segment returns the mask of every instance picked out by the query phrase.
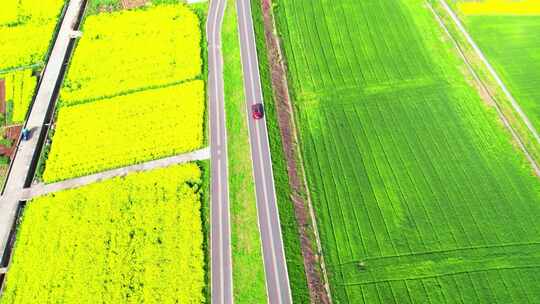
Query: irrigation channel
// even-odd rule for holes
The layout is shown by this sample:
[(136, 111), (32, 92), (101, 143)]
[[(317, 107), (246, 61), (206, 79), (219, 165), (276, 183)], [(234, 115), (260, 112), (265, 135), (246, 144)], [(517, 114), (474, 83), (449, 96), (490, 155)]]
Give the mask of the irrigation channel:
[(18, 219), (26, 202), (21, 200), (20, 195), (23, 189), (29, 187), (32, 183), (44, 144), (48, 136), (50, 124), (52, 120), (60, 87), (64, 77), (68, 63), (71, 58), (77, 39), (74, 34), (78, 31), (86, 9), (87, 0), (70, 0), (62, 10), (60, 26), (57, 30), (54, 39), (54, 43), (50, 51), (46, 66), (39, 78), (38, 87), (24, 126), (31, 131), (31, 138), (26, 141), (18, 141), (15, 156), (10, 166), (0, 201), (0, 245), (3, 253), (1, 261), (0, 282), (3, 291), (5, 275), (10, 261), (18, 223)]

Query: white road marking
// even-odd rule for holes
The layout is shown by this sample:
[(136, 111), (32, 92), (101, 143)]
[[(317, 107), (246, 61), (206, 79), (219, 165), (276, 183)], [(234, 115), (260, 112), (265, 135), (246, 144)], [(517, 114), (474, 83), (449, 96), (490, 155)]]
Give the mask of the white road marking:
[[(258, 122), (254, 122), (256, 133), (257, 142), (259, 150), (258, 157), (259, 163), (261, 167), (261, 177), (263, 186), (264, 204), (266, 211), (266, 219), (268, 227), (268, 232), (270, 240), (271, 253), (274, 271), (275, 287), (277, 291), (279, 303), (282, 303), (281, 284), (280, 286), (278, 266), (275, 253), (275, 242), (270, 215), (267, 184), (266, 176), (264, 173), (265, 170), (264, 161), (262, 154), (262, 145), (260, 135), (259, 124)], [(253, 104), (257, 103), (255, 87), (255, 81), (251, 72), (252, 70), (251, 44), (249, 38), (247, 28), (244, 28), (244, 37), (247, 43), (247, 54), (248, 62), (249, 80), (252, 85), (251, 88), (253, 99), (249, 102)], [(242, 5), (242, 17), (245, 25), (247, 25), (246, 5)]]

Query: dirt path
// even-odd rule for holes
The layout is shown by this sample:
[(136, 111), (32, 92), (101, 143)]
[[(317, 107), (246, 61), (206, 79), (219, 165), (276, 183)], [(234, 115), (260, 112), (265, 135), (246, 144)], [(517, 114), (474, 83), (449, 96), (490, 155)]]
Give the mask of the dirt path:
[(312, 303), (331, 303), (330, 291), (327, 278), (321, 244), (318, 235), (316, 220), (311, 203), (298, 143), (297, 131), (294, 121), (293, 109), (290, 98), (285, 67), (279, 39), (276, 35), (277, 31), (272, 10), (272, 0), (261, 0), (263, 14), (266, 43), (269, 62), (271, 68), (272, 84), (284, 152), (286, 159), (290, 186), (293, 190), (292, 199), (299, 230), (302, 252), (310, 296)]
[(208, 148), (203, 149), (184, 154), (147, 162), (102, 172), (95, 174), (67, 180), (51, 184), (38, 184), (34, 185), (30, 188), (24, 189), (20, 194), (19, 200), (28, 200), (35, 197), (59, 191), (76, 188), (103, 180), (126, 175), (130, 173), (147, 171), (155, 169), (162, 168), (178, 164), (189, 162), (209, 159), (210, 156)]

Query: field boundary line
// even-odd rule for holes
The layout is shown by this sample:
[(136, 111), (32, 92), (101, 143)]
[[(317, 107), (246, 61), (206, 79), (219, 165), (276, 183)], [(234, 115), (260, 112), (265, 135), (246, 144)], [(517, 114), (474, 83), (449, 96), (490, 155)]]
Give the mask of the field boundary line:
[(165, 168), (174, 165), (195, 161), (206, 160), (210, 158), (210, 151), (208, 147), (191, 152), (141, 163), (114, 169), (93, 174), (74, 178), (50, 184), (38, 184), (34, 185), (30, 188), (25, 189), (21, 191), (19, 199), (23, 201), (29, 200), (35, 197), (44, 195), (64, 190), (72, 189), (88, 185), (97, 182), (117, 177), (122, 177), (130, 173), (143, 172), (161, 168)]
[[(426, 1), (427, 5), (433, 14), (440, 26), (451, 40), (475, 81), (480, 85), (480, 89), (490, 98), (498, 114), (504, 125), (509, 131), (519, 147), (523, 152), (525, 156), (531, 165), (533, 170), (537, 177), (540, 177), (540, 169), (534, 158), (532, 157), (521, 138), (513, 128), (507, 118), (504, 114), (499, 104), (485, 84), (480, 78), (478, 74), (473, 68), (471, 63), (465, 54), (464, 51), (457, 41), (452, 35), (449, 30), (431, 4)], [(444, 0), (439, 0), (447, 9), (452, 18), (457, 18), (454, 13), (448, 6)], [(461, 26), (465, 32), (464, 34), (474, 43), (459, 21), (460, 20), (454, 20), (459, 27)], [(530, 129), (531, 132), (540, 143), (540, 138), (531, 124), (532, 129)], [(530, 123), (523, 112), (524, 120), (528, 127)], [(480, 57), (484, 57), (479, 49), (478, 49)], [(518, 113), (522, 113), (521, 109), (519, 110), (515, 109)], [(510, 94), (511, 101), (515, 101)], [(499, 78), (495, 73), (495, 77)], [(486, 59), (486, 64), (489, 64)], [(501, 81), (501, 85), (504, 86), (504, 85)], [(515, 105), (519, 108), (519, 105)], [(473, 47), (477, 45), (474, 44)]]

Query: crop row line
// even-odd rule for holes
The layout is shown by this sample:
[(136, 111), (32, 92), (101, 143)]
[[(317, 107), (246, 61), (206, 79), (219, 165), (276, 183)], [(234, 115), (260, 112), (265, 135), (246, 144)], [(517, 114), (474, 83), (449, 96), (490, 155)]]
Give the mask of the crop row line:
[(512, 270), (529, 269), (533, 269), (540, 268), (540, 264), (535, 265), (531, 265), (511, 266), (504, 266), (482, 269), (475, 270), (459, 271), (443, 273), (422, 276), (416, 277), (411, 277), (403, 279), (390, 279), (376, 280), (360, 282), (341, 283), (337, 285), (344, 286), (352, 286), (365, 285), (376, 284), (386, 282), (397, 282), (405, 280), (407, 281), (412, 280), (420, 280), (430, 278), (437, 278), (442, 277), (459, 275), (466, 274), (471, 274), (487, 272), (491, 271)]
[(446, 253), (462, 251), (480, 249), (492, 249), (497, 248), (516, 247), (536, 245), (540, 245), (540, 242), (525, 242), (523, 243), (510, 243), (498, 244), (486, 245), (463, 247), (455, 248), (451, 249), (439, 250), (435, 250), (420, 252), (412, 252), (403, 254), (382, 256), (368, 256), (360, 260), (354, 260), (340, 264), (329, 264), (329, 266), (334, 267), (346, 266), (351, 264), (355, 264), (359, 262), (373, 261), (377, 260), (397, 258), (422, 255), (428, 255), (442, 253)]

